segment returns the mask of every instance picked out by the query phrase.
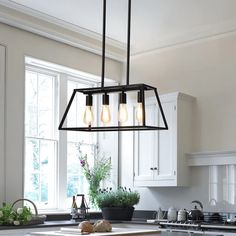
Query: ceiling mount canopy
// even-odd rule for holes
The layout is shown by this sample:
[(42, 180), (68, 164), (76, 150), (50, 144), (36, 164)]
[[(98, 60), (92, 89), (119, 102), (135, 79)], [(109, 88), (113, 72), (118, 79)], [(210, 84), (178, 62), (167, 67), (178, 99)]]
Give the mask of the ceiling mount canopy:
[[(101, 87), (96, 87), (76, 89), (73, 92), (59, 126), (59, 130), (96, 132), (101, 131), (124, 131), (147, 130), (167, 130), (168, 127), (159, 96), (156, 88), (146, 84), (129, 84), (130, 50), (131, 14), (131, 0), (128, 0), (128, 19), (127, 42), (127, 62), (126, 81), (126, 85), (110, 86), (104, 86), (105, 76), (105, 52), (106, 30), (106, 0), (103, 0), (103, 23), (102, 46), (102, 60), (101, 83)], [(81, 114), (83, 117), (83, 125), (76, 127), (63, 127), (69, 111), (77, 93), (83, 94), (85, 97), (86, 105), (83, 115)], [(148, 91), (153, 92), (160, 115), (163, 121), (163, 126), (147, 124), (147, 116), (145, 108), (145, 96)], [(127, 102), (127, 93), (134, 92), (137, 96), (137, 104), (135, 110), (135, 117), (131, 125), (127, 123), (128, 119)], [(119, 102), (118, 115), (112, 125), (110, 124), (112, 118), (109, 106), (109, 94), (116, 94)], [(93, 96), (100, 96), (102, 101), (101, 116), (101, 121), (94, 122), (93, 105)]]

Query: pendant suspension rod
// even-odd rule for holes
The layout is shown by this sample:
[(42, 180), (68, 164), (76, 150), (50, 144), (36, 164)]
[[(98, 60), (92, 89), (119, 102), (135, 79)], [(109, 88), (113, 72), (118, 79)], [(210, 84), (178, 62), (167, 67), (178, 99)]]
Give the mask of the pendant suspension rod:
[(127, 36), (127, 64), (126, 79), (126, 84), (129, 85), (129, 81), (130, 69), (130, 42), (131, 26), (131, 0), (129, 0), (128, 3), (128, 21)]
[(105, 49), (106, 33), (106, 0), (103, 0), (103, 25), (102, 42), (102, 64), (101, 81), (101, 87), (104, 87), (105, 73)]

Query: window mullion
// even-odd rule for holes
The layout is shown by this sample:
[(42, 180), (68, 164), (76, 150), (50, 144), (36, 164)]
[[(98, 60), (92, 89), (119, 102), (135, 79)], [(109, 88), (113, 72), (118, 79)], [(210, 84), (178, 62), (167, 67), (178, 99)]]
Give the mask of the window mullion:
[(36, 120), (37, 124), (37, 137), (39, 137), (39, 100), (38, 102), (39, 94), (39, 76), (37, 72), (37, 122)]
[[(58, 203), (61, 209), (62, 208), (66, 208), (66, 204), (65, 200), (67, 197), (67, 146), (67, 132), (59, 132), (59, 136), (58, 155), (58, 184), (57, 182), (58, 190)], [(63, 115), (63, 113), (67, 104), (67, 76), (64, 74), (60, 74), (59, 93), (59, 117), (61, 118)]]

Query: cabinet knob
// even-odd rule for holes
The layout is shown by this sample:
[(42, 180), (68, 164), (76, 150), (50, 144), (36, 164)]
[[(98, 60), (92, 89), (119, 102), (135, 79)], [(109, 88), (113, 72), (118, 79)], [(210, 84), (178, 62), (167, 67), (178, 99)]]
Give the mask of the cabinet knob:
[(157, 170), (159, 168), (155, 167), (154, 166), (154, 170)]
[(155, 169), (151, 167), (150, 170), (151, 170)]

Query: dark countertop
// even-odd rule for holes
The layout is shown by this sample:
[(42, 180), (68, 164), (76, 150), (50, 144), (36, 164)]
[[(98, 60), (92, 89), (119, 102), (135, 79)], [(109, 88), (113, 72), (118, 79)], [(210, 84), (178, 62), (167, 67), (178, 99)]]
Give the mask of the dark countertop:
[(57, 227), (57, 226), (61, 227), (66, 226), (76, 226), (80, 223), (79, 222), (75, 222), (68, 220), (62, 220), (58, 221), (46, 221), (42, 224), (29, 225), (13, 226), (0, 226), (0, 230), (6, 230), (17, 229), (34, 228), (52, 227)]
[[(56, 221), (51, 220), (50, 221), (46, 221), (42, 224), (29, 225), (13, 226), (0, 226), (0, 230), (20, 229), (29, 228), (34, 228), (51, 227), (55, 227), (72, 226), (76, 226), (83, 220), (78, 221), (64, 220), (54, 220)], [(139, 224), (154, 225), (159, 225), (156, 223), (148, 223), (144, 220), (134, 220), (130, 221), (110, 221), (110, 222), (115, 224), (116, 223), (135, 224)], [(93, 223), (97, 220), (95, 219), (91, 219), (90, 222)]]
[[(51, 214), (46, 216), (48, 217), (44, 223), (44, 224), (29, 225), (13, 226), (0, 226), (0, 230), (22, 229), (29, 228), (36, 228), (51, 227), (77, 226), (83, 219), (81, 219), (75, 222), (70, 220), (72, 215), (68, 214)], [(134, 212), (134, 216), (132, 221), (111, 221), (111, 223), (122, 223), (141, 224), (147, 224), (146, 219), (149, 218), (155, 218), (156, 216), (156, 211), (151, 211), (137, 210)], [(101, 212), (91, 212), (88, 217), (89, 217), (91, 223), (95, 223), (94, 222), (99, 219), (102, 219), (102, 215)]]

